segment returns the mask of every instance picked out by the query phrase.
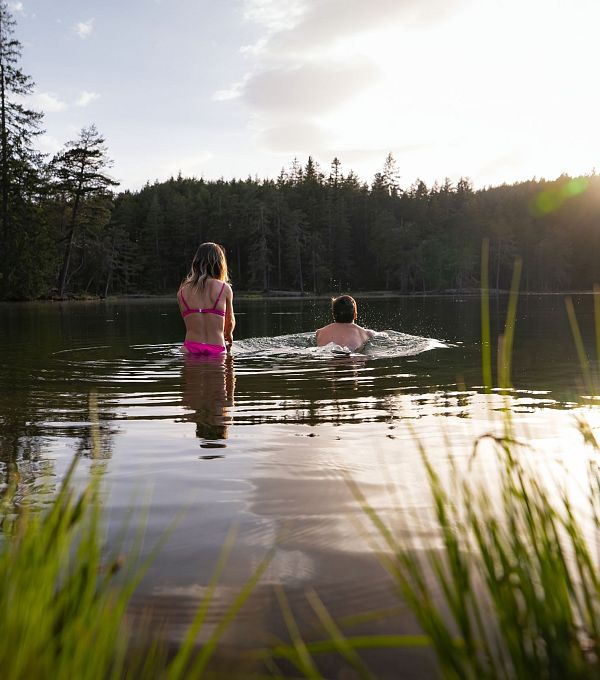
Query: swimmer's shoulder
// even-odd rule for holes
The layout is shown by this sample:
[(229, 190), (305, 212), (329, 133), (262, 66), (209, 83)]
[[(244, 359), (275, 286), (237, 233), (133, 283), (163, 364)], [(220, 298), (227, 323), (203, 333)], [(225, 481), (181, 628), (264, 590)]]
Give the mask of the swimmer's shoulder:
[(326, 344), (330, 341), (327, 337), (331, 328), (333, 324), (326, 325), (328, 326), (320, 328), (315, 331), (315, 340), (317, 345), (321, 344)]
[(359, 331), (361, 336), (365, 338), (365, 341), (375, 337), (376, 333), (375, 331), (358, 326), (359, 327), (357, 327)]

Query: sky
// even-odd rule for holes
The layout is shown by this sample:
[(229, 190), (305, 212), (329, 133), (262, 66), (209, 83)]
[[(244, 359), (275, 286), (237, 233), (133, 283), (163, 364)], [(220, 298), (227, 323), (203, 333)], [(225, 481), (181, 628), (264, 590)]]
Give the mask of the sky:
[(352, 171), (369, 183), (390, 151), (395, 157), (403, 188), (420, 179), (428, 183), (467, 177), (478, 187), (543, 177), (593, 172), (600, 163), (600, 89), (598, 85), (600, 4), (598, 0), (132, 0), (8, 0), (17, 24), (16, 36), (23, 44), (22, 68), (37, 84), (29, 104), (45, 112), (45, 134), (38, 141), (43, 151), (53, 155), (84, 126), (94, 123), (105, 138), (113, 164), (111, 174), (128, 190), (178, 174), (215, 179), (275, 177), (297, 157), (303, 165), (311, 154), (327, 175), (333, 157), (339, 158), (344, 172)]

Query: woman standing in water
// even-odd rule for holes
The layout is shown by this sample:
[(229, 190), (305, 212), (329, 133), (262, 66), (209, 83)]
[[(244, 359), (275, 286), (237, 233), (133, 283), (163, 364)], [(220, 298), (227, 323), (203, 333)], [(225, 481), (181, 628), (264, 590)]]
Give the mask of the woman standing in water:
[(183, 346), (188, 353), (195, 355), (218, 356), (226, 351), (226, 345), (231, 346), (233, 340), (232, 335), (235, 325), (235, 319), (233, 309), (233, 293), (228, 281), (228, 270), (224, 248), (216, 243), (208, 242), (200, 245), (192, 263), (191, 271), (181, 285), (177, 295), (181, 313), (186, 327), (186, 334)]

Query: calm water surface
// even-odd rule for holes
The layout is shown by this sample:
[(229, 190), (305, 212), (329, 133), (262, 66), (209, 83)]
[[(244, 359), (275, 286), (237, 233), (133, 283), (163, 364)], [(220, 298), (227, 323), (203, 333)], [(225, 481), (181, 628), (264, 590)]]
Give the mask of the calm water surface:
[[(249, 641), (274, 627), (277, 606), (269, 585), (283, 583), (301, 618), (305, 589), (314, 587), (337, 617), (390, 606), (390, 584), (368, 548), (369, 532), (346, 481), (355, 480), (378, 510), (391, 519), (401, 506), (409, 519), (397, 530), (428, 533), (429, 498), (415, 439), (420, 440), (440, 470), (446, 469), (448, 453), (460, 461), (470, 458), (473, 438), (493, 429), (503, 401), (481, 394), (479, 299), (442, 297), (359, 300), (360, 323), (378, 331), (390, 331), (362, 355), (340, 356), (313, 348), (306, 333), (328, 322), (328, 302), (304, 300), (238, 301), (236, 339), (232, 358), (220, 362), (183, 357), (178, 349), (184, 332), (175, 300), (9, 305), (0, 306), (0, 468), (5, 478), (19, 470), (22, 487), (52, 490), (75, 453), (84, 459), (78, 474), (85, 477), (91, 449), (90, 394), (97, 395), (110, 543), (130, 510), (143, 508), (146, 515), (145, 549), (149, 550), (173, 520), (184, 510), (144, 583), (139, 606), (150, 604), (170, 621), (174, 633), (189, 620), (232, 523), (238, 526), (236, 546), (220, 588), (214, 616), (271, 547), (276, 546), (273, 559), (252, 603), (230, 633), (231, 639)], [(583, 456), (583, 445), (573, 429), (574, 412), (584, 412), (595, 426), (595, 408), (580, 405), (583, 390), (562, 296), (524, 296), (520, 301), (515, 344), (513, 414), (544, 457), (567, 455), (574, 466)], [(592, 347), (592, 303), (583, 296), (575, 301), (588, 344)], [(491, 300), (494, 334), (500, 330), (506, 310), (506, 299)]]

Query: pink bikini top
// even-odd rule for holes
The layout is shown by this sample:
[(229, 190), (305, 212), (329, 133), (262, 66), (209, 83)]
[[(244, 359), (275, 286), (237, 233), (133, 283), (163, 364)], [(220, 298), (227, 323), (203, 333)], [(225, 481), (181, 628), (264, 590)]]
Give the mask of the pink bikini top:
[(224, 281), (223, 283), (218, 296), (212, 308), (200, 309), (193, 309), (189, 307), (183, 295), (183, 290), (181, 289), (179, 290), (178, 295), (181, 299), (181, 301), (185, 308), (182, 312), (182, 316), (185, 317), (191, 314), (198, 313), (203, 314), (207, 313), (216, 314), (223, 317), (225, 316), (225, 311), (216, 309), (216, 307), (219, 301), (226, 283)]

